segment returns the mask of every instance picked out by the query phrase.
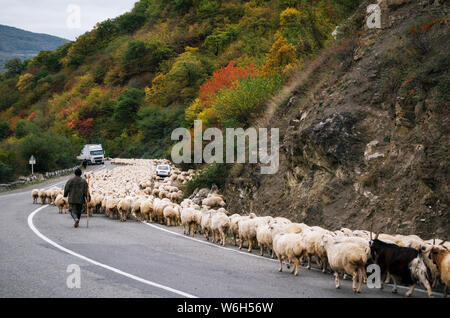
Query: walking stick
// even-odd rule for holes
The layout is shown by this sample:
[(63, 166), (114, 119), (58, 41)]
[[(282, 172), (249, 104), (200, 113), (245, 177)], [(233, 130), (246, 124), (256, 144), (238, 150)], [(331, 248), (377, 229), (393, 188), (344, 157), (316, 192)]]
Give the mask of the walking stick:
[(89, 184), (88, 182), (87, 191), (86, 202), (86, 206), (87, 222), (87, 227), (88, 229), (89, 219), (89, 215), (88, 202), (90, 201), (89, 198), (90, 200), (89, 188)]

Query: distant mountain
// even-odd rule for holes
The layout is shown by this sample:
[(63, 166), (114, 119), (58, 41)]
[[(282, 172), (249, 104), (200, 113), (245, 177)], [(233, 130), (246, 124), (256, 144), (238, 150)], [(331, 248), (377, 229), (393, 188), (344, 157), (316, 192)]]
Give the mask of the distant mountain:
[(9, 60), (13, 58), (30, 59), (38, 54), (42, 50), (53, 50), (66, 43), (70, 41), (69, 40), (45, 34), (35, 33), (4, 25), (0, 25), (0, 72), (4, 72), (3, 65)]

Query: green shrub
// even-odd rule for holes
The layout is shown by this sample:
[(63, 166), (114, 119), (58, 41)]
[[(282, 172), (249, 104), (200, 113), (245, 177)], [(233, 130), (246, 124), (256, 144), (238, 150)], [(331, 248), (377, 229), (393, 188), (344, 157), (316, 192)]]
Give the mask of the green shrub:
[(99, 64), (101, 65), (97, 65), (94, 71), (94, 82), (97, 84), (102, 84), (104, 80), (105, 76), (108, 71), (107, 66), (103, 64)]
[(35, 134), (39, 133), (40, 130), (38, 126), (31, 122), (27, 120), (22, 119), (18, 121), (16, 126), (15, 135), (18, 138), (22, 138), (30, 134)]
[(11, 132), (9, 128), (9, 126), (7, 122), (0, 122), (0, 140), (1, 140), (9, 136)]
[(52, 131), (49, 131), (41, 135), (29, 135), (23, 138), (18, 146), (17, 154), (23, 159), (27, 160), (32, 155), (34, 155), (36, 159), (35, 171), (43, 172), (56, 170), (58, 169), (67, 168), (73, 165), (77, 162), (76, 157), (78, 154), (80, 149), (79, 145), (75, 144), (74, 141), (65, 136)]
[(53, 51), (43, 50), (33, 59), (32, 64), (40, 65), (45, 67), (48, 71), (53, 72), (59, 72), (62, 66), (60, 60), (61, 57), (58, 51)]
[(225, 185), (228, 173), (230, 169), (230, 166), (226, 164), (211, 164), (206, 167), (201, 173), (197, 175), (191, 180), (187, 182), (186, 187), (186, 197), (193, 193), (196, 188), (211, 188), (212, 185), (215, 184), (217, 185), (219, 189), (223, 189)]
[(12, 167), (5, 163), (1, 161), (0, 162), (0, 182), (2, 183), (6, 183), (12, 181), (13, 177), (13, 171)]
[(142, 102), (145, 95), (144, 90), (135, 88), (128, 88), (121, 93), (119, 97), (118, 102), (114, 110), (114, 120), (118, 123), (125, 124), (129, 124), (135, 121), (136, 114)]
[(161, 62), (173, 56), (174, 52), (165, 44), (161, 42), (155, 41), (146, 42), (142, 41), (131, 41), (124, 55), (123, 61), (124, 69), (126, 73), (125, 75), (127, 78), (133, 75), (145, 72), (156, 72), (159, 70), (159, 66)]
[(216, 55), (217, 55), (222, 51), (232, 42), (236, 40), (241, 30), (239, 26), (235, 26), (229, 25), (225, 30), (217, 29), (210, 35), (205, 39), (204, 46), (211, 52)]
[(184, 107), (176, 107), (164, 108), (153, 106), (149, 106), (142, 109), (138, 114), (139, 118), (137, 125), (138, 128), (142, 134), (143, 138), (142, 140), (145, 144), (144, 152), (143, 156), (147, 158), (159, 158), (157, 157), (169, 158), (170, 154), (170, 150), (173, 143), (171, 139), (171, 134), (174, 129), (185, 126), (184, 117)]
[(265, 77), (259, 76), (246, 78), (238, 80), (231, 89), (224, 89), (219, 92), (213, 105), (214, 110), (222, 124), (231, 123), (246, 126), (249, 124), (251, 119), (255, 118), (264, 111), (265, 102), (269, 96), (277, 92), (280, 88), (282, 84), (282, 78), (279, 74), (274, 76)]
[(7, 73), (5, 73), (9, 76), (13, 76), (21, 74), (26, 68), (26, 63), (24, 62), (22, 62), (22, 60), (18, 58), (15, 58), (10, 60), (3, 66), (7, 69)]
[(118, 25), (119, 32), (124, 33), (130, 33), (134, 31), (144, 24), (145, 20), (145, 16), (144, 13), (138, 12), (140, 13), (134, 13), (128, 12), (115, 19), (118, 21), (119, 27)]

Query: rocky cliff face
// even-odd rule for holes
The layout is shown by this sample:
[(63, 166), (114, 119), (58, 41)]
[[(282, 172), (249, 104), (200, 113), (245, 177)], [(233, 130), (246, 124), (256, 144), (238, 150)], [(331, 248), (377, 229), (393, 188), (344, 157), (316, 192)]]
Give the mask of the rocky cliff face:
[(227, 184), (226, 191), (230, 211), (240, 213), (250, 212), (286, 216), (299, 222), (335, 229), (342, 227), (365, 229), (374, 228), (389, 233), (414, 233), (426, 238), (437, 236), (447, 239), (450, 232), (449, 113), (448, 84), (449, 38), (448, 1), (425, 1), (389, 0), (379, 2), (382, 12), (382, 29), (368, 29), (365, 23), (366, 4), (362, 6), (348, 24), (339, 29), (343, 32), (352, 25), (358, 27), (356, 36), (345, 41), (319, 56), (324, 61), (277, 109), (268, 126), (280, 128), (280, 169), (276, 175), (259, 175), (260, 168), (249, 164), (234, 171)]

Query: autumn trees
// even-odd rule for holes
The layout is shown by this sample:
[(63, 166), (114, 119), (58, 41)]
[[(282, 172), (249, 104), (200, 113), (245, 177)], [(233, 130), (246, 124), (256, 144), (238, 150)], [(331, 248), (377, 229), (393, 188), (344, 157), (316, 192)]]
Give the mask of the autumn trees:
[[(333, 28), (350, 14), (359, 1), (341, 0), (314, 1), (300, 0), (251, 1), (187, 0), (139, 0), (131, 12), (100, 22), (90, 31), (54, 51), (43, 51), (31, 61), (12, 60), (7, 65), (8, 71), (0, 76), (0, 162), (4, 170), (16, 174), (26, 172), (27, 164), (22, 157), (35, 150), (33, 143), (41, 145), (45, 139), (58, 136), (60, 144), (68, 149), (67, 157), (74, 158), (83, 142), (103, 143), (109, 156), (167, 156), (171, 148), (170, 131), (178, 127), (190, 127), (195, 119), (202, 119), (206, 125), (225, 127), (236, 125), (247, 126), (264, 111), (265, 100), (282, 86), (283, 82), (305, 59), (327, 45)], [(46, 169), (71, 164), (52, 152)]]

